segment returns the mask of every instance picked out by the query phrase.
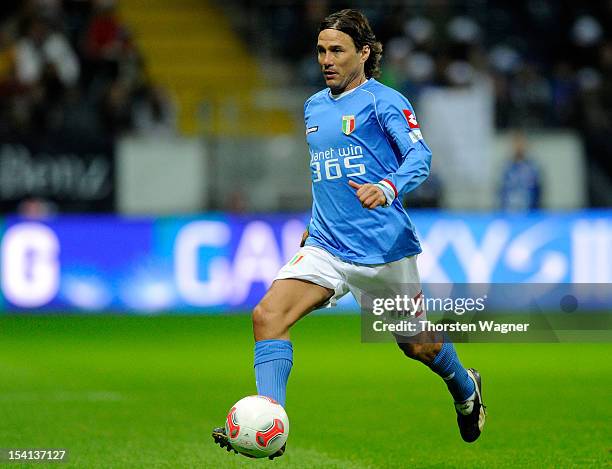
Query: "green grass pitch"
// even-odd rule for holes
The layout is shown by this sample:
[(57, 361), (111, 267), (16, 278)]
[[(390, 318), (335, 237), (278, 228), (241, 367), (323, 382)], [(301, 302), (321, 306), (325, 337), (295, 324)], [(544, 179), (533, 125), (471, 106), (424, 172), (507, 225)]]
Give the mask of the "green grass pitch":
[[(67, 448), (70, 460), (49, 467), (160, 468), (194, 467), (227, 468), (237, 467), (316, 468), (480, 467), (485, 468), (609, 466), (612, 462), (611, 401), (612, 377), (611, 344), (457, 344), (463, 365), (476, 367), (482, 372), (484, 398), (490, 412), (482, 439), (470, 445), (460, 441), (451, 400), (442, 381), (422, 365), (404, 358), (394, 344), (361, 344), (358, 316), (314, 316), (305, 319), (293, 329), (294, 365), (289, 383), (287, 410), (291, 424), (287, 455), (274, 461), (253, 460), (221, 451), (210, 439), (211, 427), (222, 424), (229, 407), (242, 396), (255, 393), (252, 365), (252, 335), (249, 316), (184, 316), (138, 317), (112, 316), (79, 317), (0, 317), (0, 448)], [(12, 464), (8, 467), (45, 467), (41, 464)]]

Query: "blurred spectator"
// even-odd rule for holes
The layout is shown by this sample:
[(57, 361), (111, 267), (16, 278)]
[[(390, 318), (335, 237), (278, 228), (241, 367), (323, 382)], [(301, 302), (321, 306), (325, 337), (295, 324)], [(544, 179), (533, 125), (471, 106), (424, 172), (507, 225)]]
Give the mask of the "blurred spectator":
[(569, 63), (562, 61), (556, 64), (551, 78), (552, 108), (553, 124), (560, 126), (568, 126), (573, 125), (576, 115), (576, 104), (578, 92), (577, 80)]
[(105, 80), (116, 80), (122, 71), (121, 67), (127, 62), (131, 61), (135, 52), (128, 30), (119, 20), (116, 14), (115, 0), (97, 0), (94, 5), (94, 12), (85, 34), (83, 49), (84, 62), (86, 71), (85, 83), (89, 84), (94, 77)]
[(20, 217), (35, 219), (43, 219), (48, 218), (57, 213), (58, 209), (56, 204), (48, 200), (34, 197), (23, 199), (18, 205), (17, 212)]
[(593, 64), (597, 61), (598, 48), (603, 37), (603, 30), (598, 20), (589, 15), (582, 15), (575, 20), (570, 33), (572, 42), (573, 56), (576, 65), (581, 66), (588, 66)]
[(416, 100), (422, 91), (433, 84), (435, 68), (435, 63), (433, 58), (427, 52), (415, 52), (410, 55), (406, 62), (404, 72), (407, 79), (397, 88), (411, 100)]
[(549, 82), (543, 77), (535, 64), (529, 63), (525, 63), (519, 70), (517, 74), (511, 79), (509, 89), (510, 105), (513, 112), (510, 119), (510, 124), (515, 126), (530, 127), (537, 127), (549, 120), (550, 116), (549, 112), (552, 94)]
[(580, 70), (578, 74), (578, 83), (581, 90), (579, 104), (579, 116), (577, 120), (577, 127), (581, 130), (585, 151), (589, 158), (588, 165), (588, 183), (590, 206), (612, 206), (612, 142), (610, 138), (612, 130), (612, 47), (608, 46), (602, 50), (602, 63), (601, 72), (593, 68), (585, 68)]
[(133, 124), (131, 110), (131, 87), (126, 83), (119, 80), (115, 80), (105, 94), (100, 109), (100, 115), (104, 129), (111, 134), (116, 134), (126, 129), (131, 129)]
[(116, 15), (116, 0), (95, 0), (92, 17), (85, 32), (82, 47), (83, 52), (84, 76), (83, 83), (94, 102), (98, 103), (100, 119), (103, 129), (114, 135), (136, 130), (141, 132), (156, 131), (175, 131), (175, 118), (170, 98), (159, 88), (150, 83), (146, 75), (142, 57), (134, 42), (128, 29)]
[(28, 22), (25, 35), (17, 42), (16, 51), (16, 75), (18, 83), (27, 87), (35, 87), (39, 85), (55, 87), (59, 86), (66, 88), (75, 85), (79, 77), (79, 63), (76, 55), (65, 37), (60, 33), (52, 29), (49, 20), (41, 17), (33, 17)]
[(504, 170), (502, 176), (502, 182), (500, 190), (501, 208), (507, 211), (520, 212), (534, 210), (540, 208), (541, 180), (540, 172), (537, 166), (529, 157), (526, 152), (526, 141), (523, 133), (518, 133), (514, 135), (513, 144), (513, 149), (510, 162)]
[(5, 87), (10, 85), (14, 80), (15, 54), (15, 46), (9, 34), (4, 30), (0, 30), (0, 87), (5, 92), (0, 92), (1, 95), (5, 93), (9, 90), (4, 90)]
[(79, 51), (80, 56), (81, 43), (84, 32), (86, 31), (92, 14), (93, 5), (91, 0), (63, 0), (62, 4), (63, 8), (63, 22), (66, 35), (69, 40), (75, 49)]
[(177, 123), (177, 119), (176, 110), (170, 97), (164, 88), (156, 86), (151, 83), (146, 83), (134, 92), (132, 110), (132, 121), (134, 130), (140, 134), (165, 135), (176, 133)]
[(412, 48), (410, 41), (406, 38), (402, 37), (395, 37), (388, 42), (386, 46), (386, 65), (382, 72), (381, 81), (391, 87), (397, 89), (401, 88), (406, 76), (407, 68), (407, 61)]
[(416, 46), (421, 50), (426, 50), (433, 47), (433, 43), (435, 34), (435, 27), (432, 21), (427, 18), (419, 16), (414, 16), (406, 21), (404, 25), (404, 34), (413, 41)]
[(24, 34), (17, 42), (15, 48), (15, 79), (18, 90), (14, 103), (14, 114), (18, 129), (25, 133), (57, 130), (62, 124), (64, 100), (68, 91), (77, 85), (80, 70), (78, 58), (65, 37), (53, 28), (49, 20), (42, 17), (33, 17), (26, 20)]
[[(19, 118), (19, 109), (17, 105), (16, 98), (21, 90), (19, 85), (16, 80), (15, 71), (15, 66), (16, 44), (14, 39), (7, 29), (0, 29), (0, 136), (4, 137), (12, 133), (17, 122), (24, 119)], [(29, 121), (29, 115), (27, 112), (24, 120)]]

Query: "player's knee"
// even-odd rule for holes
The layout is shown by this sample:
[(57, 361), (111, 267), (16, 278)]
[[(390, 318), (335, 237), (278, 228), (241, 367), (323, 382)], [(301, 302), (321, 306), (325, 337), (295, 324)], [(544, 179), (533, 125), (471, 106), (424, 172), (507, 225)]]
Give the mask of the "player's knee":
[(256, 336), (258, 337), (274, 335), (277, 333), (282, 333), (284, 328), (283, 315), (282, 313), (271, 308), (265, 303), (259, 303), (254, 309), (252, 313), (253, 328)]
[(268, 322), (269, 318), (268, 314), (266, 314), (267, 310), (261, 303), (256, 305), (252, 312), (252, 316), (253, 326), (255, 330), (265, 328)]

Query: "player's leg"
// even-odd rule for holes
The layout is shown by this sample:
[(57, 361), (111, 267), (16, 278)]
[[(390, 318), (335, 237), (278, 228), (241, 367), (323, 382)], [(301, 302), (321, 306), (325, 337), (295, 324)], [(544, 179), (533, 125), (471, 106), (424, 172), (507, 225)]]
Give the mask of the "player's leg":
[(427, 366), (444, 380), (455, 402), (461, 404), (474, 399), (475, 395), (475, 384), (461, 363), (452, 342), (440, 334), (424, 331), (413, 337), (396, 336), (397, 344), (407, 357), (419, 361)]
[(422, 330), (420, 321), (427, 321), (424, 297), (423, 296), (415, 256), (377, 267), (362, 268), (355, 266), (349, 279), (349, 286), (363, 308), (363, 299), (368, 298), (367, 304), (371, 304), (374, 298), (393, 298), (398, 294), (414, 300), (410, 303), (416, 307), (414, 311), (404, 311), (404, 313), (412, 313), (412, 321), (416, 326), (416, 332), (408, 332), (395, 336), (397, 344), (407, 357), (421, 362), (427, 366), (444, 380), (454, 400), (461, 434), (465, 441), (473, 441), (478, 438), (484, 424), (485, 413), (480, 390), (480, 377), (475, 370), (464, 368), (457, 355), (455, 348), (448, 338), (436, 333)]
[[(331, 305), (348, 291), (342, 273), (337, 267), (338, 261), (324, 250), (312, 247), (303, 247), (293, 259), (283, 267), (267, 293), (253, 311), (253, 325), (255, 340), (255, 370), (258, 393), (274, 399), (285, 406), (286, 387), (293, 360), (293, 348), (289, 338), (289, 329), (296, 322), (314, 309), (328, 303)], [(212, 435), (215, 442), (229, 451), (233, 450), (223, 427), (213, 429)], [(274, 458), (283, 454), (285, 446), (269, 458)]]
[(442, 337), (430, 332), (422, 332), (415, 337), (406, 337), (396, 336), (397, 343), (407, 357), (420, 361), (441, 377), (445, 382), (454, 400), (457, 414), (457, 420), (462, 438), (467, 442), (474, 442), (479, 436), (484, 426), (486, 415), (484, 404), (482, 403), (481, 380), (479, 373), (474, 369), (465, 369), (459, 359), (454, 346), (447, 337)]
[(306, 246), (300, 249), (296, 256), (281, 269), (270, 289), (253, 311), (253, 324), (255, 340), (255, 370), (258, 393), (272, 398), (285, 406), (285, 389), (292, 363), (293, 348), (289, 338), (289, 328), (302, 317), (325, 303), (333, 304), (334, 300), (344, 295), (347, 291), (342, 272), (338, 268), (338, 260), (326, 251), (318, 248)]
[(253, 326), (255, 341), (255, 355), (254, 364), (258, 394), (270, 397), (285, 406), (286, 387), (293, 360), (293, 348), (289, 338), (289, 330), (292, 325), (316, 308), (328, 301), (334, 294), (335, 290), (303, 280), (289, 278), (276, 280), (263, 298), (253, 311)]
[(486, 417), (485, 407), (482, 401), (481, 379), (479, 373), (474, 369), (465, 369), (460, 361), (453, 344), (447, 336), (432, 332), (424, 331), (414, 336), (410, 337), (396, 335), (397, 344), (407, 357), (421, 362), (427, 366), (444, 380), (454, 400), (460, 434), (465, 442), (473, 442), (479, 437), (483, 429)]
[[(413, 335), (395, 336), (399, 346), (406, 356), (421, 362), (443, 378), (455, 402), (463, 403), (474, 398), (475, 394), (475, 385), (462, 365), (450, 340), (442, 335), (427, 331), (422, 331)], [(382, 272), (383, 276), (381, 282), (388, 278), (391, 291), (399, 291), (413, 300), (411, 303), (416, 310), (412, 312), (419, 325), (420, 323), (427, 320), (426, 314), (425, 299), (422, 292), (419, 274), (415, 255), (388, 264)], [(406, 340), (401, 340), (403, 336)], [(417, 331), (421, 330), (420, 326)]]
[[(289, 329), (296, 322), (317, 307), (327, 302), (334, 295), (335, 290), (304, 280), (285, 278), (275, 280), (265, 296), (255, 308), (252, 315), (255, 340), (255, 357), (254, 364), (258, 394), (270, 397), (285, 406), (286, 387), (293, 360), (293, 348), (289, 338)], [(212, 436), (216, 444), (229, 451), (237, 452), (230, 443), (224, 427), (213, 428)], [(309, 268), (309, 262), (305, 262), (301, 273), (286, 265), (279, 275), (301, 275), (315, 278), (313, 273), (307, 274), (303, 271)], [(284, 454), (285, 445), (279, 451), (268, 457), (273, 459)], [(319, 282), (328, 284), (328, 279), (317, 277)], [(309, 257), (311, 263), (315, 256), (316, 254)]]

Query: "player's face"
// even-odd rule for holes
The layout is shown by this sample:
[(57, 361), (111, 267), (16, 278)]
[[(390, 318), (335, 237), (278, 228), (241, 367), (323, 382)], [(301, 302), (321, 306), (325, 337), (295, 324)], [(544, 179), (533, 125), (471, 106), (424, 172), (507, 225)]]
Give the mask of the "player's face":
[(364, 65), (369, 56), (370, 50), (369, 46), (364, 46), (362, 50), (357, 50), (352, 38), (346, 33), (333, 29), (325, 29), (319, 33), (317, 46), (318, 60), (325, 80), (327, 85), (331, 90), (333, 94), (338, 94), (356, 87), (365, 80)]

